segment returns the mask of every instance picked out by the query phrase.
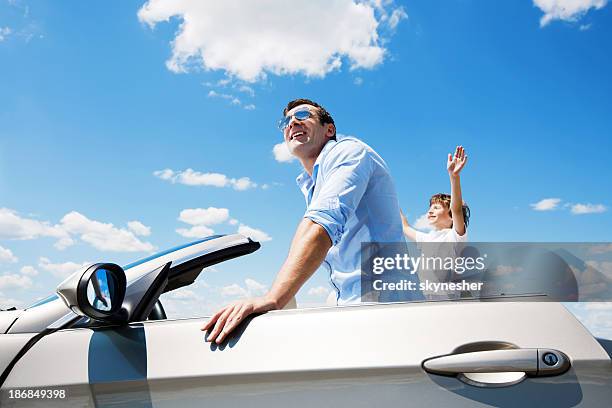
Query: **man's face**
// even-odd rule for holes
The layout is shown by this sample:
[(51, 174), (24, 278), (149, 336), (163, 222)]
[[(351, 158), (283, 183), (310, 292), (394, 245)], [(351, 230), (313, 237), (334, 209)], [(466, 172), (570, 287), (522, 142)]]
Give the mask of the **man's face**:
[[(304, 104), (295, 107), (288, 112), (286, 116), (291, 118), (289, 124), (284, 131), (284, 139), (291, 154), (301, 159), (316, 158), (329, 139), (335, 135), (335, 127), (331, 124), (321, 124), (317, 115), (317, 108), (310, 105)], [(309, 118), (304, 120), (299, 120), (294, 117), (291, 117), (294, 113), (303, 110), (308, 110), (311, 114)]]

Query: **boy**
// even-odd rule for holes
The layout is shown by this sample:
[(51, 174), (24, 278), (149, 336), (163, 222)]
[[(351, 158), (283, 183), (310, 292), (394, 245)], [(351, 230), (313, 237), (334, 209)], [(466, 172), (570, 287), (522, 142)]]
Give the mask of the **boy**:
[[(468, 206), (463, 203), (460, 182), (460, 173), (468, 160), (463, 146), (457, 146), (454, 155), (448, 154), (447, 166), (451, 187), (451, 195), (442, 193), (433, 195), (430, 199), (430, 206), (426, 216), (433, 230), (428, 233), (418, 231), (411, 227), (403, 213), (401, 215), (404, 235), (409, 239), (416, 242), (424, 257), (445, 259), (449, 257), (457, 258), (462, 250), (462, 243), (467, 242), (467, 226), (469, 222), (470, 211)], [(418, 271), (418, 275), (421, 282), (450, 282), (459, 277), (451, 270), (421, 264)], [(432, 290), (428, 289), (422, 292), (427, 299), (450, 299), (462, 297), (460, 291)]]
[(424, 233), (416, 230), (409, 225), (407, 220), (403, 213), (401, 215), (403, 226), (404, 235), (410, 240), (418, 242), (467, 242), (467, 226), (469, 222), (470, 211), (468, 206), (463, 202), (462, 197), (460, 181), (460, 173), (467, 161), (465, 150), (462, 146), (457, 146), (454, 156), (448, 153), (447, 166), (447, 170), (449, 175), (451, 187), (451, 195), (441, 193), (433, 195), (429, 200), (430, 205), (427, 215), (428, 220), (433, 229), (430, 233)]

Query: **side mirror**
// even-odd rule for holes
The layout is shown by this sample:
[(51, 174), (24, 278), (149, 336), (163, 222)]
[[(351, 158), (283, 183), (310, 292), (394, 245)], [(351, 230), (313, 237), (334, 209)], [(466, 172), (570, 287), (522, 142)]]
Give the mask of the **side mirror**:
[(56, 292), (73, 312), (81, 316), (86, 316), (97, 321), (113, 321), (122, 320), (120, 310), (122, 306), (126, 292), (126, 278), (124, 270), (118, 265), (110, 263), (99, 263), (90, 266), (72, 275), (58, 285)]

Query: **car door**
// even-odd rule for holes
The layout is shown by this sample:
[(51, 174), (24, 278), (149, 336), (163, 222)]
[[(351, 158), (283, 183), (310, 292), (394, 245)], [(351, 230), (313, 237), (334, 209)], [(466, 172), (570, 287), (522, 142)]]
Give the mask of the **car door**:
[[(470, 407), (477, 406), (532, 406), (538, 401), (545, 406), (607, 406), (612, 399), (612, 366), (609, 356), (585, 328), (560, 303), (538, 302), (429, 302), (277, 311), (253, 318), (244, 324), (221, 345), (206, 343), (200, 328), (207, 319), (147, 322), (143, 324), (147, 343), (147, 385), (151, 405), (160, 407), (209, 405), (220, 407), (276, 407), (349, 406), (353, 407), (396, 406)], [(507, 367), (497, 374), (474, 376), (480, 383), (455, 375), (429, 374), (423, 366), (428, 359), (453, 354), (458, 355), (499, 350), (520, 352), (534, 349), (559, 351), (568, 357), (569, 369), (559, 375), (519, 377)], [(485, 365), (496, 359), (485, 353), (479, 362)], [(488, 380), (499, 383), (487, 385)]]

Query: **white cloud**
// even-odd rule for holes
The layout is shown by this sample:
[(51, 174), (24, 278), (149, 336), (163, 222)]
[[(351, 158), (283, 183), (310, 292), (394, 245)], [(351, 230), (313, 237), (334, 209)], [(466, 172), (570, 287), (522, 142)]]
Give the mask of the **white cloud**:
[(59, 240), (53, 245), (58, 249), (62, 250), (74, 244), (73, 235), (77, 235), (84, 241), (101, 250), (128, 252), (133, 251), (151, 251), (154, 247), (149, 243), (140, 241), (132, 231), (115, 227), (111, 224), (107, 224), (92, 220), (77, 212), (73, 211), (65, 215), (59, 224), (52, 225), (48, 222), (22, 217), (16, 211), (5, 208), (0, 208), (0, 238), (23, 240), (35, 239), (42, 237), (52, 237)]
[(541, 17), (540, 22), (542, 28), (554, 20), (561, 20), (571, 22), (575, 22), (581, 18), (592, 8), (597, 9), (601, 9), (607, 4), (607, 0), (534, 0), (534, 5), (544, 12), (544, 16)]
[(323, 286), (319, 286), (317, 287), (313, 287), (308, 290), (307, 294), (310, 296), (319, 297), (323, 297), (327, 298), (330, 292), (330, 288)]
[(229, 219), (229, 210), (225, 208), (208, 207), (210, 208), (205, 208), (185, 209), (180, 212), (178, 219), (181, 221), (191, 225), (213, 225), (222, 223)]
[(53, 226), (49, 222), (45, 222), (33, 219), (21, 217), (16, 211), (6, 208), (0, 208), (0, 239), (5, 239), (28, 240), (43, 237), (49, 237), (66, 240), (70, 238), (67, 232), (57, 225)]
[[(570, 207), (572, 214), (580, 215), (581, 214), (602, 213), (607, 211), (607, 207), (602, 204), (592, 204), (588, 203), (584, 204), (573, 204), (565, 203), (564, 208)], [(530, 205), (534, 210), (539, 211), (549, 211), (556, 210), (559, 206), (562, 200), (558, 198), (547, 198), (539, 201), (539, 202), (531, 204)]]
[(255, 241), (263, 242), (273, 240), (268, 234), (263, 231), (253, 228), (241, 223), (238, 229), (238, 233), (246, 236), (251, 238)]
[(612, 252), (612, 244), (602, 244), (600, 245), (595, 245), (589, 248), (589, 253), (596, 254), (603, 254), (608, 252)]
[(5, 275), (0, 275), (0, 289), (29, 289), (32, 285), (32, 280), (28, 276), (13, 274), (9, 274)]
[(238, 91), (239, 91), (248, 95), (251, 97), (253, 97), (255, 96), (255, 92), (253, 88), (249, 86), (245, 85), (241, 85), (240, 87), (239, 85)]
[(198, 295), (193, 291), (185, 288), (181, 288), (173, 291), (168, 294), (168, 298), (179, 301), (196, 301), (202, 299), (202, 297)]
[(64, 237), (66, 238), (62, 238), (55, 243), (54, 246), (55, 247), (59, 250), (63, 250), (73, 245), (74, 245), (75, 241), (72, 238), (68, 237)]
[(237, 284), (230, 284), (232, 285), (225, 286), (221, 288), (221, 295), (227, 297), (247, 297), (247, 293), (246, 289)]
[(163, 294), (161, 299), (168, 317), (172, 319), (178, 318), (199, 317), (209, 315), (215, 312), (224, 305), (216, 303), (210, 300), (208, 296), (203, 295), (194, 290), (194, 284), (188, 287), (190, 288), (185, 287)]
[[(206, 282), (202, 280), (197, 280), (197, 281), (193, 283), (190, 287), (194, 289), (209, 289), (211, 286)], [(219, 271), (215, 268), (213, 267), (210, 267), (206, 268), (207, 273), (208, 272), (217, 272)]]
[(219, 93), (213, 90), (210, 90), (208, 94), (209, 99), (210, 98), (219, 98), (224, 99), (228, 101), (233, 105), (241, 105), (241, 100), (233, 95), (229, 94), (221, 93)]
[(590, 302), (592, 303), (587, 303), (583, 305), (584, 309), (587, 310), (597, 310), (608, 311), (612, 313), (612, 302)]
[(356, 77), (353, 82), (355, 85), (359, 86), (363, 84), (363, 78), (359, 77)]
[(409, 18), (408, 17), (408, 15), (403, 8), (404, 7), (400, 7), (392, 11), (391, 15), (388, 22), (390, 28), (393, 30), (398, 26), (401, 20)]
[(179, 228), (175, 231), (180, 235), (187, 238), (203, 238), (214, 234), (214, 230), (206, 226), (202, 225), (197, 225), (199, 226), (194, 226), (190, 228)]
[(7, 298), (1, 291), (0, 293), (0, 309), (6, 309), (11, 307), (15, 307), (20, 308), (23, 306), (23, 302), (19, 300), (11, 298)]
[[(217, 81), (216, 83), (208, 82), (203, 83), (204, 86), (209, 87), (225, 88), (230, 87), (236, 91), (246, 95), (252, 99), (255, 95), (255, 90), (249, 86), (240, 81), (236, 81), (228, 78)], [(238, 96), (233, 94), (219, 91), (213, 89), (208, 92), (207, 97), (225, 100), (231, 105), (236, 106), (241, 106), (246, 110), (255, 110), (255, 104), (243, 102)]]
[(4, 41), (12, 32), (11, 28), (9, 27), (0, 27), (0, 42)]
[(531, 207), (536, 211), (548, 211), (555, 210), (558, 206), (561, 201), (561, 199), (557, 198), (546, 198), (541, 200), (536, 203), (530, 204)]
[(205, 208), (185, 209), (180, 212), (178, 220), (193, 226), (190, 228), (180, 228), (175, 231), (186, 238), (200, 238), (212, 235), (214, 232), (210, 226), (227, 222), (231, 225), (235, 225), (238, 221), (230, 218), (228, 208), (222, 208), (211, 207)]
[(517, 266), (505, 265), (501, 264), (503, 265), (498, 265), (496, 269), (495, 270), (496, 275), (514, 274), (520, 272), (524, 270), (521, 266)]
[(280, 162), (287, 163), (291, 162), (296, 159), (290, 152), (285, 142), (277, 143), (273, 148), (273, 153), (276, 161)]
[(175, 182), (186, 185), (193, 186), (205, 186), (224, 187), (228, 185), (229, 179), (226, 175), (218, 173), (202, 173), (189, 168), (182, 172), (177, 172), (177, 178)]
[(258, 282), (253, 279), (247, 278), (245, 282), (249, 296), (259, 296), (264, 295), (267, 289), (267, 286)]
[(236, 179), (232, 179), (231, 182), (234, 189), (238, 191), (242, 191), (257, 187), (257, 184), (251, 181), (249, 177), (241, 177), (243, 178)]
[(153, 175), (163, 180), (190, 186), (232, 187), (238, 191), (242, 191), (257, 187), (257, 184), (251, 181), (249, 177), (242, 177), (237, 179), (229, 177), (220, 173), (203, 173), (189, 168), (183, 171), (175, 171), (171, 169), (167, 169), (155, 171)]
[(590, 302), (588, 303), (566, 303), (565, 305), (589, 330), (593, 335), (598, 337), (612, 339), (612, 320), (610, 317), (612, 314), (612, 302)]
[(217, 87), (218, 88), (224, 88), (230, 86), (235, 89), (240, 85), (235, 81), (234, 81), (230, 78), (224, 78), (219, 80), (216, 83), (208, 81), (201, 83), (205, 86), (211, 88)]
[(29, 265), (25, 266), (24, 266), (20, 269), (20, 273), (24, 275), (31, 276), (37, 276), (39, 272), (33, 267)]
[(592, 204), (589, 203), (585, 204), (575, 204), (571, 206), (571, 210), (572, 214), (580, 215), (583, 214), (602, 213), (606, 211), (607, 207), (601, 204)]
[(153, 175), (163, 180), (169, 181), (173, 181), (175, 177), (175, 173), (173, 170), (169, 169), (165, 169), (163, 170), (159, 170), (154, 172)]
[(336, 306), (338, 305), (337, 300), (337, 295), (336, 291), (330, 291), (325, 303), (327, 307), (328, 306)]
[(396, 25), (406, 15), (402, 8), (393, 10), (392, 1), (377, 2), (353, 0), (314, 0), (298, 3), (281, 0), (268, 0), (264, 3), (233, 0), (218, 2), (179, 0), (170, 2), (162, 0), (150, 0), (138, 11), (138, 19), (153, 28), (157, 24), (178, 17), (182, 22), (172, 44), (172, 55), (166, 63), (168, 69), (177, 73), (200, 68), (207, 70), (223, 70), (228, 76), (251, 82), (264, 78), (268, 72), (277, 75), (303, 74), (308, 77), (323, 77), (329, 72), (339, 69), (347, 60), (351, 69), (361, 68), (370, 69), (382, 63), (386, 52), (383, 46), (384, 40), (378, 31), (382, 22), (389, 26)]
[(175, 231), (186, 238), (199, 238), (209, 236), (215, 233), (210, 226), (225, 223), (234, 226), (239, 225), (237, 233), (242, 234), (257, 241), (268, 241), (272, 239), (268, 234), (263, 231), (256, 229), (240, 223), (235, 219), (230, 217), (229, 210), (225, 208), (208, 207), (210, 208), (205, 208), (185, 209), (180, 212), (178, 220), (193, 226), (190, 228), (180, 228)]
[(56, 277), (63, 279), (69, 276), (75, 272), (88, 266), (93, 264), (91, 262), (75, 263), (76, 262), (53, 263), (46, 257), (40, 257), (38, 266), (43, 270), (49, 272)]
[(418, 230), (430, 231), (434, 229), (427, 218), (427, 213), (425, 213), (415, 220), (414, 224), (414, 228)]
[(612, 279), (612, 261), (595, 261), (589, 260), (591, 261), (586, 261), (586, 264), (591, 267), (607, 276), (610, 279)]
[(80, 236), (80, 239), (90, 244), (96, 249), (104, 251), (129, 252), (137, 252), (142, 251), (149, 252), (155, 249), (151, 243), (140, 241), (133, 232), (126, 229), (118, 228), (109, 223), (104, 223), (90, 219), (74, 210), (64, 216), (61, 221), (62, 228), (72, 234)]
[(7, 262), (14, 263), (18, 262), (18, 258), (13, 254), (11, 250), (0, 246), (0, 262)]
[(221, 295), (225, 297), (234, 297), (241, 298), (259, 296), (264, 295), (267, 289), (267, 286), (256, 281), (250, 278), (246, 278), (244, 282), (246, 283), (244, 287), (236, 283), (229, 285), (221, 287), (220, 290)]
[(131, 221), (127, 223), (128, 229), (138, 236), (150, 236), (151, 232), (151, 228), (145, 225), (138, 221)]

